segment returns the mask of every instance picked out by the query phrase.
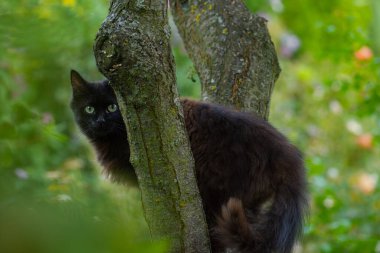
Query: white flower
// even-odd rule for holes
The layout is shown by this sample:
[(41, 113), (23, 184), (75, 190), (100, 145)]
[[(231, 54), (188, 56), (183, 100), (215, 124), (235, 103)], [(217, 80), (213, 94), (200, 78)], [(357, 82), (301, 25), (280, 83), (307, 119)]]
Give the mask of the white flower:
[(319, 136), (320, 132), (319, 128), (315, 125), (310, 125), (307, 127), (307, 131), (310, 136), (315, 137)]
[(380, 241), (378, 241), (375, 248), (375, 253), (380, 253)]
[(328, 197), (324, 199), (323, 204), (326, 208), (332, 208), (335, 204), (335, 200), (333, 198), (329, 197)]
[(29, 175), (28, 176), (28, 172), (23, 169), (19, 168), (17, 168), (16, 170), (15, 168), (15, 173), (17, 177), (24, 180), (28, 179)]
[(341, 114), (343, 110), (341, 104), (336, 100), (334, 100), (330, 102), (329, 106), (331, 111), (335, 114)]
[(296, 35), (290, 33), (286, 33), (281, 36), (281, 42), (280, 40), (281, 45), (280, 50), (281, 55), (286, 58), (290, 58), (297, 52), (301, 45), (301, 41), (300, 40)]
[(361, 124), (357, 121), (352, 119), (350, 120), (346, 123), (346, 127), (348, 131), (356, 135), (359, 135), (363, 133), (363, 130)]
[(278, 12), (280, 13), (284, 10), (284, 6), (282, 2), (282, 0), (270, 0), (270, 4), (274, 12)]
[(337, 179), (339, 175), (339, 170), (337, 168), (333, 167), (331, 168), (329, 168), (327, 172), (328, 177), (332, 179)]
[(63, 202), (67, 202), (72, 200), (72, 199), (69, 195), (65, 194), (61, 194), (57, 196), (58, 201)]

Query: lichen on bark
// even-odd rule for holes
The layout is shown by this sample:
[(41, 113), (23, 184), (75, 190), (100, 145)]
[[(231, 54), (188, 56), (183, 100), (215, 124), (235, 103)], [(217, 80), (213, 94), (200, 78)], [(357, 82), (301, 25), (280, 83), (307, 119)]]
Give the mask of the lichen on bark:
[[(112, 0), (108, 16), (99, 31), (95, 43), (94, 50), (99, 70), (110, 80), (116, 94), (126, 124), (131, 151), (131, 161), (138, 177), (146, 219), (154, 238), (168, 238), (172, 240), (171, 252), (209, 252), (208, 234), (194, 173), (194, 163), (185, 131), (176, 86), (175, 69), (169, 41), (170, 32), (167, 20), (167, 0)], [(269, 103), (272, 90), (280, 71), (275, 50), (268, 33), (264, 19), (250, 13), (240, 0), (171, 0), (174, 19), (201, 79), (203, 99), (244, 110), (255, 112), (266, 119), (269, 113)]]
[(236, 108), (240, 110), (254, 112), (266, 119), (268, 118), (270, 98), (275, 82), (279, 76), (280, 70), (275, 49), (268, 32), (265, 19), (251, 13), (240, 0), (172, 0), (171, 4), (173, 16), (188, 53), (193, 62), (200, 77), (202, 88), (202, 96), (204, 100)]
[(172, 243), (171, 252), (209, 252), (208, 234), (201, 203), (194, 175), (194, 163), (189, 146), (188, 139), (184, 129), (184, 124), (176, 88), (175, 67), (169, 43), (170, 32), (167, 19), (167, 2), (158, 0), (136, 0), (132, 1), (112, 0), (109, 14), (99, 30), (95, 43), (94, 50), (98, 68), (111, 82), (117, 96), (123, 117), (126, 123), (131, 152), (131, 162), (135, 168), (142, 194), (142, 201), (147, 222), (154, 238), (169, 238)]

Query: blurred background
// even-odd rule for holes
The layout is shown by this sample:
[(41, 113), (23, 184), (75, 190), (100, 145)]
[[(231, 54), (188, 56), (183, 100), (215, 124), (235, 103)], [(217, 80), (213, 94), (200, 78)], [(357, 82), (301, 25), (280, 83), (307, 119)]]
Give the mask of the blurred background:
[[(167, 242), (149, 242), (149, 231), (143, 217), (138, 191), (112, 184), (102, 177), (93, 152), (74, 124), (69, 105), (71, 94), (68, 70), (77, 69), (90, 81), (102, 78), (96, 68), (92, 50), (92, 45), (97, 31), (107, 14), (109, 0), (13, 0), (0, 2), (0, 252), (8, 253), (29, 252), (165, 252)], [(380, 190), (379, 183), (380, 161), (380, 0), (246, 0), (248, 8), (269, 20), (269, 29), (281, 62), (282, 72), (272, 97), (270, 121), (304, 151), (311, 194), (311, 210), (302, 239), (295, 252), (380, 252)], [(200, 97), (199, 80), (177, 34), (173, 32), (173, 47), (177, 68), (178, 88), (182, 96)]]

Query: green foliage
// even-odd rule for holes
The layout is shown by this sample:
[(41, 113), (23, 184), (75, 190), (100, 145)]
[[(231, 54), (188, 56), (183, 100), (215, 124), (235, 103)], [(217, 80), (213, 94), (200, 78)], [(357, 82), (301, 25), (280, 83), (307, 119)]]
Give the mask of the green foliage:
[(93, 40), (102, 20), (106, 16), (108, 1), (101, 2), (64, 0), (26, 1), (1, 1), (0, 9), (0, 162), (0, 251), (9, 253), (21, 252), (164, 252), (168, 245), (164, 242), (150, 242), (148, 228), (143, 218), (139, 193), (135, 190), (126, 191), (125, 187), (110, 185), (99, 178), (99, 170), (95, 165), (93, 154), (89, 152), (87, 144), (76, 130), (69, 107), (71, 92), (69, 81), (69, 69), (75, 68), (96, 79), (101, 78), (97, 72), (92, 53)]
[[(92, 53), (93, 39), (107, 12), (108, 1), (72, 0), (16, 0), (0, 1), (0, 252), (165, 252), (166, 242), (150, 242), (148, 228), (144, 221), (137, 191), (109, 183), (101, 178), (94, 156), (85, 140), (75, 127), (69, 107), (71, 92), (69, 81), (69, 69), (78, 69), (91, 79), (99, 79)], [(380, 215), (380, 192), (378, 180), (380, 159), (380, 110), (378, 102), (380, 98), (380, 46), (378, 20), (380, 8), (377, 0), (333, 1), (291, 0), (246, 0), (247, 7), (267, 17), (270, 31), (279, 53), (283, 71), (273, 94), (270, 121), (289, 137), (305, 154), (310, 186), (311, 209), (300, 247), (306, 252), (380, 252)], [(177, 79), (181, 96), (200, 97), (199, 79), (180, 42), (174, 33), (173, 48), (177, 66)]]
[[(380, 208), (380, 190), (378, 185), (379, 165), (379, 128), (380, 122), (379, 105), (380, 55), (373, 53), (377, 51), (373, 30), (375, 20), (372, 15), (375, 12), (380, 13), (380, 9), (373, 11), (372, 1), (290, 1), (284, 0), (282, 12), (269, 12), (272, 21), (269, 25), (275, 42), (278, 46), (283, 71), (274, 92), (270, 120), (284, 132), (298, 145), (305, 154), (310, 187), (311, 209), (301, 248), (306, 252), (379, 252), (380, 248), (379, 212)], [(291, 57), (282, 54), (284, 45), (283, 36), (294, 34), (300, 43), (300, 48)]]

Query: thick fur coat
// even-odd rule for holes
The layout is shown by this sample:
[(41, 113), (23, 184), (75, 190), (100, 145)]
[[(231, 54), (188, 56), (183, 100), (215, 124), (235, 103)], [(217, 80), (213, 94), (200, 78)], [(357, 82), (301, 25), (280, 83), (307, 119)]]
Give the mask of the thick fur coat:
[[(305, 213), (307, 209), (307, 193), (304, 164), (300, 153), (286, 138), (267, 122), (251, 114), (236, 111), (220, 106), (185, 99), (181, 101), (183, 108), (186, 128), (195, 162), (196, 176), (210, 233), (213, 252), (224, 252), (227, 248), (244, 253), (263, 253), (270, 252), (289, 253), (301, 231)], [(108, 81), (93, 83), (85, 81), (77, 72), (72, 71), (71, 78), (73, 93), (72, 107), (77, 122), (83, 132), (95, 147), (100, 162), (113, 180), (120, 181), (136, 182), (136, 177), (132, 166), (129, 161), (129, 147), (124, 123), (118, 110), (110, 112), (110, 105), (118, 104)]]

